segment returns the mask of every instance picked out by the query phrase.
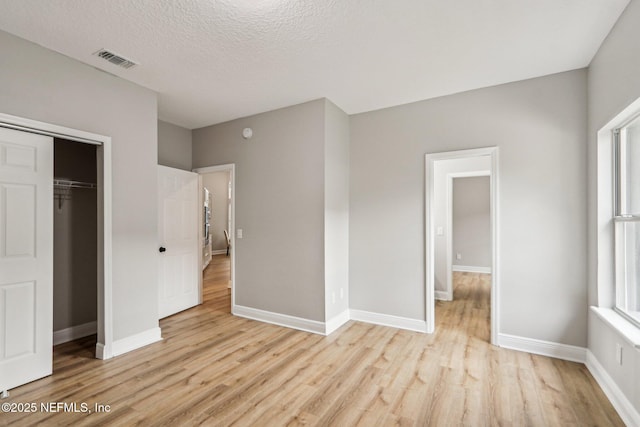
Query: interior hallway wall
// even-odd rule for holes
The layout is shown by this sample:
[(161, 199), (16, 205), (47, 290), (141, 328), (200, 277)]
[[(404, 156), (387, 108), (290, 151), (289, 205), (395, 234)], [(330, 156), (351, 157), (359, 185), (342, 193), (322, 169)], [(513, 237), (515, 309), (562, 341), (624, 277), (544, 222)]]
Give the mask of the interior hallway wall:
[[(491, 269), (491, 228), (490, 205), (490, 177), (485, 177), (453, 178), (452, 211), (452, 258), (454, 266), (477, 267), (481, 269)], [(460, 261), (456, 257), (457, 253), (461, 255)]]
[[(204, 128), (193, 130), (193, 168), (236, 163), (235, 228), (243, 230), (243, 239), (235, 238), (235, 305), (321, 322), (325, 320), (324, 255), (324, 99), (260, 114)], [(242, 138), (242, 130), (246, 127), (253, 128), (253, 138), (247, 139)]]
[[(348, 284), (349, 170), (349, 120), (346, 114), (327, 99), (318, 100), (194, 130), (193, 160), (195, 168), (232, 163), (236, 165), (235, 227), (243, 230), (243, 238), (235, 238), (236, 277), (235, 288), (236, 305), (317, 322), (325, 322), (347, 311), (349, 294)], [(244, 127), (253, 128), (253, 137), (247, 140), (241, 136)]]

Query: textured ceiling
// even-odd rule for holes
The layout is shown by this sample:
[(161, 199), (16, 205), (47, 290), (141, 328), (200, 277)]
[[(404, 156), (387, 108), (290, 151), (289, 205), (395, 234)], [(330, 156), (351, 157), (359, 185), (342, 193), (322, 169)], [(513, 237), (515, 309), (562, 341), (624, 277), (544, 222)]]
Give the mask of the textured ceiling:
[[(191, 129), (323, 97), (329, 98), (349, 114), (362, 112), (587, 66), (629, 0), (220, 0), (0, 0), (0, 28), (46, 47), (149, 88), (159, 93), (159, 118)], [(141, 64), (126, 71), (91, 55), (104, 47)]]

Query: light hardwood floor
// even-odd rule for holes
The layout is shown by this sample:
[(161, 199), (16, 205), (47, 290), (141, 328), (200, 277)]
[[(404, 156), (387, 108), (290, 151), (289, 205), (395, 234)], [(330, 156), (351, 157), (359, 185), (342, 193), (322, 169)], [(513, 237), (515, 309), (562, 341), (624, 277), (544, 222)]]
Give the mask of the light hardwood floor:
[(1, 402), (60, 402), (110, 405), (110, 413), (66, 413), (0, 414), (0, 424), (33, 425), (140, 425), (283, 426), (287, 425), (384, 426), (402, 425), (469, 426), (620, 426), (624, 425), (584, 365), (497, 348), (489, 344), (489, 296), (488, 275), (455, 273), (454, 302), (437, 302), (437, 333), (428, 335), (351, 321), (329, 337), (320, 336), (231, 316), (228, 280), (228, 258), (217, 255), (205, 273), (204, 304), (161, 321), (164, 341), (104, 362), (92, 358), (95, 337), (55, 347), (53, 376), (13, 389), (10, 398)]

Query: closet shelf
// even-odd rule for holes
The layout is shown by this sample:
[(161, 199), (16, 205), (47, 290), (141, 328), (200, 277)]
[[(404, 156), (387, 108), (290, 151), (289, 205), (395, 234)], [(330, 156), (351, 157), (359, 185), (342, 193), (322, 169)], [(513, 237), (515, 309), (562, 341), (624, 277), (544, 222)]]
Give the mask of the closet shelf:
[(61, 210), (65, 200), (71, 200), (71, 193), (72, 189), (97, 189), (97, 183), (91, 183), (66, 179), (58, 178), (54, 178), (53, 182), (54, 186), (54, 197), (58, 203), (58, 210)]
[(66, 189), (67, 188), (71, 189), (72, 188), (78, 188), (93, 189), (97, 188), (97, 184), (93, 183), (63, 179), (54, 178), (54, 188)]

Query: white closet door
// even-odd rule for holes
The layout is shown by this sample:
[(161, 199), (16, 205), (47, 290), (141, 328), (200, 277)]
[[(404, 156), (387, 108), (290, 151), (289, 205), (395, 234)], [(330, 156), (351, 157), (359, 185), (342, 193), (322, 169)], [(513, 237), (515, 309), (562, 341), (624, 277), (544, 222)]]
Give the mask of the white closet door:
[(159, 262), (159, 318), (163, 318), (192, 307), (200, 303), (199, 260), (201, 253), (199, 242), (199, 234), (200, 228), (198, 223), (199, 211), (202, 207), (198, 203), (198, 174), (158, 165), (158, 213), (159, 241), (160, 245)]
[(7, 390), (52, 374), (52, 331), (53, 245), (53, 142), (51, 137), (0, 128), (0, 390)]

